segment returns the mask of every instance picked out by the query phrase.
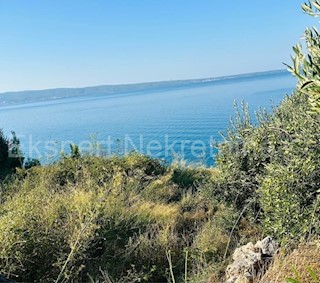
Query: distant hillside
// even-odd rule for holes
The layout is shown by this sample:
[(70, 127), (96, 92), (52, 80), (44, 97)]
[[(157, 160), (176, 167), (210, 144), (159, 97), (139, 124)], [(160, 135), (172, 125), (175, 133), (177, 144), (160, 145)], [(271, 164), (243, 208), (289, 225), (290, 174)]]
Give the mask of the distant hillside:
[(225, 83), (232, 81), (238, 81), (247, 80), (251, 78), (276, 76), (289, 74), (286, 70), (278, 70), (273, 71), (227, 76), (214, 78), (210, 78), (186, 80), (165, 81), (130, 84), (114, 85), (107, 85), (77, 88), (61, 88), (42, 90), (34, 90), (0, 93), (0, 106), (6, 106), (16, 104), (29, 103), (34, 102), (68, 98), (81, 97), (95, 95), (102, 95), (119, 94), (135, 92), (149, 91), (176, 88), (193, 87), (205, 86), (210, 84)]

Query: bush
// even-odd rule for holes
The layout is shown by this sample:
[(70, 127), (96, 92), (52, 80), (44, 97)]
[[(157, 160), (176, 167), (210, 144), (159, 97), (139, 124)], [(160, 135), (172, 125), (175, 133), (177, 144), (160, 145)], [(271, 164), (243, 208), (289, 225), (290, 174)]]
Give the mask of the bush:
[(309, 112), (310, 106), (307, 95), (298, 92), (285, 98), (278, 108), (273, 110), (272, 116), (262, 112), (258, 113), (259, 126), (253, 126), (248, 119), (248, 115), (245, 110), (243, 116), (237, 119), (241, 122), (236, 123), (233, 131), (229, 131), (229, 138), (221, 145), (217, 160), (219, 169), (221, 173), (215, 195), (224, 195), (227, 202), (233, 204), (241, 210), (251, 201), (252, 216), (259, 212), (263, 214), (257, 215), (256, 219), (263, 221), (265, 232), (281, 239), (296, 239), (305, 238), (307, 233), (318, 231), (319, 220), (318, 213), (318, 201), (320, 178), (320, 152), (319, 148), (320, 118), (318, 114)]
[[(299, 239), (305, 237), (307, 233), (318, 231), (319, 220), (318, 213), (319, 205), (318, 201), (320, 178), (320, 153), (318, 143), (318, 138), (320, 122), (318, 115), (311, 116), (305, 112), (308, 105), (307, 100), (300, 94), (295, 97), (289, 98), (280, 106), (276, 117), (286, 116), (286, 122), (282, 122), (281, 129), (287, 132), (286, 137), (282, 139), (280, 145), (281, 150), (277, 162), (273, 162), (266, 167), (266, 172), (265, 176), (261, 177), (261, 187), (259, 190), (262, 206), (265, 212), (265, 219), (264, 221), (266, 230), (280, 237)], [(280, 126), (279, 120), (275, 119), (276, 127)]]

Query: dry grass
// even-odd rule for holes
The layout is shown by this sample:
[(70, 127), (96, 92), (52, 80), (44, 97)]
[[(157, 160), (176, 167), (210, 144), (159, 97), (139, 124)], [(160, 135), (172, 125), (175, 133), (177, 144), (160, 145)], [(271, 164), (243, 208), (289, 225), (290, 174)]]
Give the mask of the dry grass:
[(287, 282), (286, 279), (289, 278), (297, 278), (299, 282), (308, 283), (315, 282), (311, 275), (309, 269), (319, 275), (320, 269), (320, 242), (315, 242), (313, 243), (308, 243), (302, 244), (292, 252), (286, 256), (280, 253), (275, 259), (273, 264), (262, 279), (261, 279), (260, 283), (280, 283)]

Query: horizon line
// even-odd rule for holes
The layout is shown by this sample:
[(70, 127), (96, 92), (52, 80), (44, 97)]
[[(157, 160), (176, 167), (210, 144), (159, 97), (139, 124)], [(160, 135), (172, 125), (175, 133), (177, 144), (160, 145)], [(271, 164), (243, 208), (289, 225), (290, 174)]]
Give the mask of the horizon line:
[(24, 90), (8, 91), (0, 92), (0, 95), (13, 93), (24, 92), (38, 92), (52, 90), (68, 90), (73, 89), (71, 90), (80, 89), (85, 89), (98, 87), (113, 86), (124, 86), (150, 84), (155, 83), (178, 82), (186, 82), (188, 81), (196, 83), (202, 81), (200, 80), (205, 80), (206, 82), (210, 81), (226, 79), (231, 79), (237, 77), (246, 76), (250, 76), (260, 74), (276, 73), (277, 72), (281, 73), (290, 72), (286, 69), (274, 69), (276, 70), (260, 71), (254, 72), (233, 74), (214, 77), (195, 78), (185, 79), (160, 80), (158, 81), (150, 81), (131, 83), (109, 84), (104, 84), (84, 86), (74, 87), (58, 87), (39, 89), (28, 89)]

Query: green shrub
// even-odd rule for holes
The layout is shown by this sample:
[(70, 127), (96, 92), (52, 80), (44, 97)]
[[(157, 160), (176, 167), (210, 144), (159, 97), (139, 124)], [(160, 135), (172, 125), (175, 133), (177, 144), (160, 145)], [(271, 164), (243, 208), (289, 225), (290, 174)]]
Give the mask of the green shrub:
[(259, 125), (254, 127), (250, 122), (245, 107), (243, 117), (237, 118), (233, 131), (229, 131), (229, 137), (224, 143), (220, 145), (218, 157), (218, 167), (221, 173), (217, 181), (217, 185), (213, 187), (213, 196), (224, 196), (225, 201), (236, 206), (240, 210), (250, 203), (248, 207), (257, 220), (262, 220), (266, 233), (272, 233), (275, 237), (295, 239), (304, 238), (307, 232), (318, 230), (319, 219), (310, 220), (312, 215), (317, 218), (317, 199), (320, 181), (320, 152), (319, 148), (320, 122), (319, 116), (314, 113), (309, 113), (310, 106), (306, 95), (300, 93), (296, 93), (285, 98), (278, 108), (274, 109), (270, 116), (262, 112), (258, 113)]
[(320, 152), (318, 144), (318, 138), (320, 121), (316, 114), (308, 114), (307, 110), (309, 106), (305, 95), (297, 94), (292, 97), (286, 99), (280, 106), (273, 119), (271, 126), (284, 132), (282, 138), (277, 140), (277, 158), (274, 158), (270, 164), (266, 166), (266, 171), (264, 175), (260, 176), (260, 182), (261, 186), (259, 190), (261, 204), (265, 215), (264, 222), (266, 230), (281, 238), (304, 238), (310, 231), (314, 232), (318, 229), (319, 219), (312, 220), (313, 214), (318, 218), (317, 207), (320, 178)]

